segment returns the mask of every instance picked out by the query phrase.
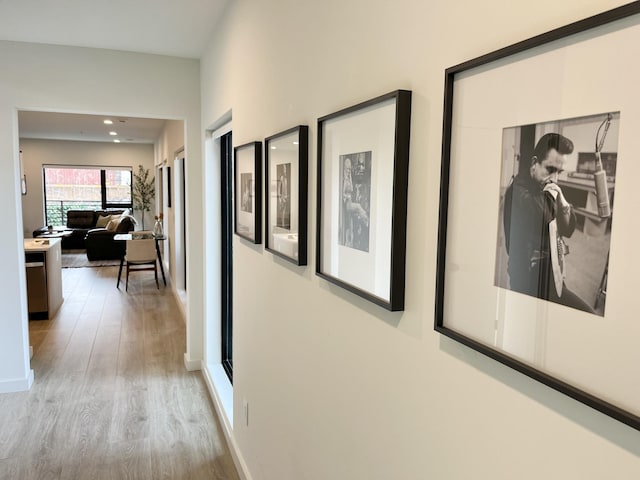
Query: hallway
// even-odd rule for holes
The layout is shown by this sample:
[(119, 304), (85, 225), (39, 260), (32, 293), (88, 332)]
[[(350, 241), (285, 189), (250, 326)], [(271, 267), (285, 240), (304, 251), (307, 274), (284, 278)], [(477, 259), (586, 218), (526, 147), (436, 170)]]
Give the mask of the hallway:
[(169, 288), (156, 289), (153, 276), (140, 273), (130, 277), (129, 292), (115, 289), (117, 267), (63, 269), (63, 305), (54, 320), (30, 321), (30, 342), (34, 350), (32, 361), (35, 378), (31, 391), (0, 395), (0, 480), (45, 479), (119, 479), (238, 479), (229, 451), (201, 372), (189, 372), (184, 369), (185, 327), (174, 298)]

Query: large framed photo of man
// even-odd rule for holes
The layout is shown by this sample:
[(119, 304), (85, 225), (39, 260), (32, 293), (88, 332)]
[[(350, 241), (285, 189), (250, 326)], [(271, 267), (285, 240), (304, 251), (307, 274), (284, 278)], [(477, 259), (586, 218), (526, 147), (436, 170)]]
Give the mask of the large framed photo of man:
[(318, 120), (318, 201), (316, 251), (316, 274), (322, 278), (391, 311), (403, 310), (404, 304), (406, 221), (411, 101), (411, 91), (399, 90), (323, 117)]
[(607, 282), (620, 121), (620, 112), (609, 112), (570, 119), (563, 119), (503, 129), (502, 142), (502, 163), (500, 179), (500, 210), (497, 239), (495, 285), (597, 315), (604, 316), (606, 302)]
[(297, 265), (307, 265), (307, 217), (308, 177), (308, 126), (301, 125), (265, 138), (265, 208), (266, 213), (265, 230), (265, 248), (273, 254)]
[(634, 2), (467, 61), (446, 70), (436, 283), (435, 330), (528, 376), (579, 401), (640, 431), (640, 391), (636, 371), (640, 361), (638, 317), (640, 313), (635, 287), (640, 266), (637, 244), (640, 227), (636, 220), (640, 193), (633, 180), (640, 178), (640, 145), (636, 131), (640, 128), (639, 70), (632, 68), (640, 54), (640, 2)]
[(234, 232), (239, 236), (256, 244), (261, 243), (262, 187), (261, 166), (262, 142), (252, 142), (234, 148)]

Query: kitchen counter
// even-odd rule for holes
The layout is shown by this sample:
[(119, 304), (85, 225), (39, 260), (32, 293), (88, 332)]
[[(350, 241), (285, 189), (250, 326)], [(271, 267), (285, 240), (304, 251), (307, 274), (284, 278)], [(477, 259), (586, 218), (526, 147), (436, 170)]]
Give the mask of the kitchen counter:
[(24, 239), (25, 261), (27, 284), (28, 310), (30, 319), (52, 319), (63, 302), (62, 289), (61, 260), (61, 239), (57, 238), (37, 239)]

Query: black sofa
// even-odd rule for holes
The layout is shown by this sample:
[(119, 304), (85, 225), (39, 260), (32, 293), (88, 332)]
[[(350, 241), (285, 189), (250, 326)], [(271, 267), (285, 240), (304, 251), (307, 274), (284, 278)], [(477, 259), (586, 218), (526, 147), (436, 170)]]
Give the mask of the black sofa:
[(97, 260), (120, 259), (124, 256), (126, 249), (126, 241), (114, 241), (114, 235), (122, 233), (127, 233), (133, 231), (135, 226), (135, 221), (131, 215), (122, 215), (110, 222), (107, 227), (90, 229), (87, 233), (84, 241), (88, 260), (92, 261)]
[[(62, 237), (61, 249), (85, 249), (85, 237), (90, 230), (96, 228), (97, 224), (100, 219), (104, 220), (107, 216), (120, 215), (126, 211), (122, 209), (115, 209), (113, 210), (69, 210), (67, 213), (67, 221), (64, 230), (72, 233)], [(49, 227), (45, 226), (33, 232), (33, 237), (35, 238), (47, 232)]]

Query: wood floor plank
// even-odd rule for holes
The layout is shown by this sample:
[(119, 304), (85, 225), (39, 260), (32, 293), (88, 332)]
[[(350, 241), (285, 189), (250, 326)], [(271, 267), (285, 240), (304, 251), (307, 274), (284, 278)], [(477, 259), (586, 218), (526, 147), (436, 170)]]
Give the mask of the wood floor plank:
[(114, 405), (109, 434), (109, 442), (114, 443), (148, 438), (150, 430), (150, 416), (148, 394), (147, 390), (128, 390), (115, 393)]
[(117, 267), (63, 269), (63, 306), (52, 320), (29, 322), (31, 341), (35, 348), (32, 363), (36, 379), (30, 391), (0, 395), (0, 480), (50, 480), (201, 479), (237, 480), (238, 477), (201, 373), (185, 371), (183, 360), (186, 343), (185, 326), (170, 289), (156, 289), (154, 279), (138, 275), (129, 287), (129, 292), (116, 288)]
[(142, 440), (116, 443), (110, 445), (109, 452), (108, 462), (106, 466), (110, 472), (110, 479), (114, 480), (129, 479), (133, 480), (138, 479), (153, 478), (151, 464), (151, 449), (149, 439)]
[(24, 456), (20, 457), (16, 457), (6, 460), (0, 460), (0, 480), (60, 480), (62, 470), (62, 466), (61, 462), (55, 459), (40, 457), (29, 457)]

